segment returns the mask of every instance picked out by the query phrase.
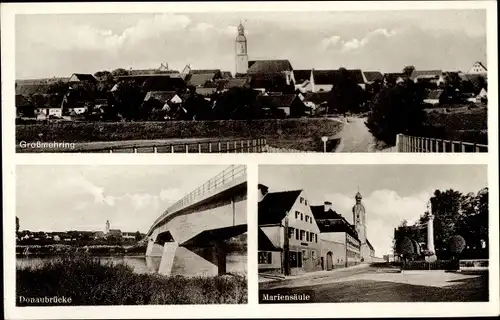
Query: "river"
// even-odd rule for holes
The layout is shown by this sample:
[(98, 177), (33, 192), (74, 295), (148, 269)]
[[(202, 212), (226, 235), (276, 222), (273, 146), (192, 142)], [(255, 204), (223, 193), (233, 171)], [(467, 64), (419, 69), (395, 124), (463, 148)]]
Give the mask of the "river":
[[(103, 256), (98, 258), (103, 262), (124, 263), (132, 267), (134, 271), (139, 274), (150, 273), (156, 273), (159, 267), (161, 258), (159, 257), (131, 256)], [(196, 276), (210, 274), (212, 270), (204, 270), (199, 268), (196, 263), (190, 263), (191, 257), (184, 257), (186, 258), (180, 259), (182, 263), (174, 263), (172, 269), (172, 275)], [(247, 273), (247, 255), (240, 253), (229, 253), (226, 258), (226, 272), (231, 273), (246, 275)], [(16, 257), (16, 266), (19, 268), (34, 267), (41, 266), (43, 262), (55, 259), (55, 257)]]

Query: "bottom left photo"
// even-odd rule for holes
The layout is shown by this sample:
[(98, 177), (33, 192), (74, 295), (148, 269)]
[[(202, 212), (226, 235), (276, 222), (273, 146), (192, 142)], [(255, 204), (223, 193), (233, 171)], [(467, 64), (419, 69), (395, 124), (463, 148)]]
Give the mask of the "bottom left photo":
[(16, 306), (191, 304), (246, 304), (248, 300), (247, 291), (247, 171), (244, 165), (219, 166), (181, 165), (72, 166), (24, 165), (16, 167)]

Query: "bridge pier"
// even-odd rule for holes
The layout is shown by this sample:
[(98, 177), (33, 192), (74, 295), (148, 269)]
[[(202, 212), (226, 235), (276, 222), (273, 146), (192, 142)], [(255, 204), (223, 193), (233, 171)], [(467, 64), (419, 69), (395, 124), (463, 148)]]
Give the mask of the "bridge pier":
[(178, 243), (174, 242), (165, 242), (165, 243), (163, 247), (163, 253), (161, 257), (161, 260), (159, 268), (158, 273), (162, 275), (170, 276), (171, 274), (172, 269), (175, 257), (176, 257), (176, 252), (179, 246)]
[(218, 275), (221, 275), (226, 274), (226, 256), (227, 254), (225, 249), (223, 246), (222, 242), (216, 242), (214, 246), (215, 248), (214, 253), (215, 251), (217, 264)]
[(153, 240), (149, 240), (148, 243), (146, 252), (146, 256), (149, 257), (161, 257), (163, 253), (163, 246), (157, 243), (156, 244)]

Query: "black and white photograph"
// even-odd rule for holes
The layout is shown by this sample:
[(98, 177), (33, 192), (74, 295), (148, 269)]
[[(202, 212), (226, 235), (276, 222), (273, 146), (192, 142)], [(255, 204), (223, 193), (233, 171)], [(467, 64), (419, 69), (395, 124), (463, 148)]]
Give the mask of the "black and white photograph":
[(17, 166), (16, 179), (16, 306), (134, 305), (193, 304), (247, 304), (247, 186), (246, 167), (241, 165), (223, 166), (106, 166)]
[(489, 239), (489, 207), (486, 165), (262, 165), (259, 167), (258, 244), (259, 302), (264, 303), (354, 302), (459, 302), (488, 301)]
[(227, 12), (60, 14), (18, 14), (15, 18), (15, 136), (17, 152), (167, 153), (338, 152), (487, 152), (488, 71), (486, 45), (486, 9), (443, 9), (439, 10), (315, 11), (306, 13), (290, 11)]

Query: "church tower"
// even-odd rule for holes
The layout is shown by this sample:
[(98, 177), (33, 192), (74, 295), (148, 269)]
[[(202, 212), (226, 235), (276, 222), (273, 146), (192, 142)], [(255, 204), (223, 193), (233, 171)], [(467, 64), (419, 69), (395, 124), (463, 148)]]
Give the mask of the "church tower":
[(247, 46), (247, 42), (246, 38), (244, 34), (244, 28), (240, 21), (238, 28), (238, 35), (236, 38), (236, 74), (240, 73), (241, 74), (246, 74), (248, 69), (248, 61)]
[(105, 230), (105, 234), (109, 234), (110, 230), (110, 224), (109, 220), (106, 221)]
[(355, 196), (356, 203), (352, 209), (353, 213), (353, 223), (358, 234), (359, 239), (362, 245), (367, 242), (366, 221), (366, 213), (365, 208), (361, 202), (362, 201), (362, 197), (359, 190)]

